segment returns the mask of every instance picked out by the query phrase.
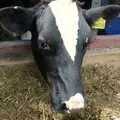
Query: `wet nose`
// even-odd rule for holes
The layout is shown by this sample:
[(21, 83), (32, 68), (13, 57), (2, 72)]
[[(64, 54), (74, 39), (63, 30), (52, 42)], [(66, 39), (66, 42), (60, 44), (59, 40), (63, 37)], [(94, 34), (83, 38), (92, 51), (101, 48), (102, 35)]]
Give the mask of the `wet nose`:
[(64, 111), (69, 113), (73, 111), (78, 111), (83, 108), (84, 108), (84, 99), (82, 94), (78, 93), (74, 95), (75, 96), (70, 97), (68, 101), (64, 101), (62, 105), (62, 109), (64, 109)]

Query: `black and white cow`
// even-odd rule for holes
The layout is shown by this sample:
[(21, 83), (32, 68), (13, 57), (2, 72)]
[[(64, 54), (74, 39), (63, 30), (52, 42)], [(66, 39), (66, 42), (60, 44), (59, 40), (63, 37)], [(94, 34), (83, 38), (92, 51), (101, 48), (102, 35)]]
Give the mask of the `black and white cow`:
[(33, 54), (37, 63), (40, 67), (40, 71), (43, 76), (47, 81), (50, 87), (51, 91), (51, 97), (52, 105), (56, 111), (61, 112), (69, 112), (83, 108), (84, 108), (85, 104), (85, 99), (84, 92), (80, 70), (80, 67), (82, 63), (84, 54), (85, 54), (88, 43), (90, 43), (90, 38), (92, 34), (91, 26), (97, 18), (102, 17), (109, 19), (118, 15), (120, 11), (120, 5), (113, 5), (86, 10), (81, 9), (75, 1), (69, 0), (57, 0), (52, 2), (50, 2), (45, 8), (39, 4), (33, 8), (26, 9), (18, 6), (12, 7), (4, 8), (0, 10), (0, 22), (4, 28), (11, 32), (15, 34), (22, 34), (28, 30), (30, 30), (32, 34), (31, 47), (32, 45)]

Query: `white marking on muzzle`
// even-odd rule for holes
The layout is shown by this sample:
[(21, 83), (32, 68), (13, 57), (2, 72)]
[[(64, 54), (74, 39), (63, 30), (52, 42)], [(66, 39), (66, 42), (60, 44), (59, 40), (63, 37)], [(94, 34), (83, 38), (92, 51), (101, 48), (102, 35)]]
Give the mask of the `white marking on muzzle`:
[(72, 2), (72, 0), (58, 0), (51, 2), (49, 5), (53, 13), (56, 20), (56, 25), (57, 25), (59, 30), (64, 43), (65, 47), (67, 50), (73, 61), (74, 61), (76, 53), (76, 47), (78, 35), (78, 20), (79, 22), (78, 11), (77, 6), (75, 2)]
[(80, 93), (78, 93), (74, 96), (70, 97), (70, 99), (69, 100), (64, 102), (66, 106), (66, 108), (69, 110), (67, 111), (71, 110), (75, 110), (84, 108), (84, 99), (82, 94)]
[(14, 6), (14, 9), (18, 9), (18, 6)]

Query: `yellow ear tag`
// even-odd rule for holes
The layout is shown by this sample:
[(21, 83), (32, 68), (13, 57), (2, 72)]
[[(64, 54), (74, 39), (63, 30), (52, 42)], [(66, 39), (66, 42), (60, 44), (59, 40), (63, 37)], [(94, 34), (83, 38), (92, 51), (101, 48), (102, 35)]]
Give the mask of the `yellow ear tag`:
[(105, 23), (106, 23), (105, 19), (104, 19), (101, 17), (95, 21), (92, 27), (94, 29), (104, 29), (105, 27)]

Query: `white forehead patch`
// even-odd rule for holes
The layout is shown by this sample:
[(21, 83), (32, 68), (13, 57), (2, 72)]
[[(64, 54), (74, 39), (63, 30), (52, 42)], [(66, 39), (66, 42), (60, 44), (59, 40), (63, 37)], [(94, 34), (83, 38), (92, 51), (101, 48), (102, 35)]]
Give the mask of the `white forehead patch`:
[(74, 62), (76, 51), (77, 38), (78, 34), (78, 23), (79, 19), (78, 14), (78, 10), (75, 2), (72, 2), (72, 0), (58, 0), (51, 2), (49, 5), (53, 13), (56, 20), (56, 23), (60, 32), (62, 38), (66, 49), (71, 57)]
[(77, 94), (71, 97), (70, 98), (69, 100), (64, 102), (65, 103), (67, 108), (69, 109), (67, 110), (74, 110), (84, 108), (84, 99), (82, 94), (81, 93), (77, 93)]

